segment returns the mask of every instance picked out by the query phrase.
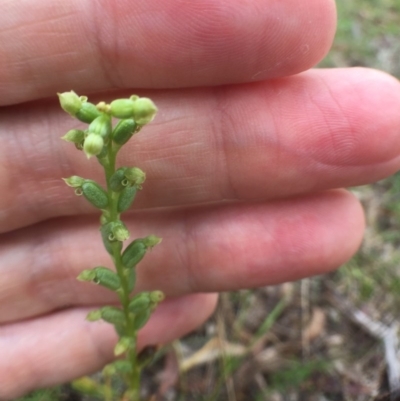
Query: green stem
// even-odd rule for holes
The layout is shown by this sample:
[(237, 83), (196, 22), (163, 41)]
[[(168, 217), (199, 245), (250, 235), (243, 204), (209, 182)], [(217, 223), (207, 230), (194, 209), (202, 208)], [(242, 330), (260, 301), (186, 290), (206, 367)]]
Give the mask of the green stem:
[[(121, 281), (121, 287), (122, 291), (118, 292), (125, 316), (127, 331), (133, 340), (135, 345), (137, 338), (137, 333), (134, 328), (134, 321), (132, 316), (129, 312), (130, 293), (129, 288), (128, 277), (126, 277), (122, 261), (122, 256), (117, 243), (112, 245), (112, 255), (114, 262), (116, 271)], [(110, 185), (110, 178), (115, 172), (116, 168), (116, 158), (118, 151), (118, 149), (113, 148), (111, 141), (108, 147), (108, 162), (103, 165), (107, 182), (107, 191), (109, 199), (109, 204), (108, 209), (110, 222), (116, 222), (119, 220), (118, 203), (119, 194), (111, 190)], [(137, 362), (137, 357), (136, 346), (134, 348), (129, 350), (127, 354), (127, 359), (131, 362), (132, 372), (128, 385), (133, 394), (132, 397), (132, 401), (140, 401), (140, 380), (141, 370)]]

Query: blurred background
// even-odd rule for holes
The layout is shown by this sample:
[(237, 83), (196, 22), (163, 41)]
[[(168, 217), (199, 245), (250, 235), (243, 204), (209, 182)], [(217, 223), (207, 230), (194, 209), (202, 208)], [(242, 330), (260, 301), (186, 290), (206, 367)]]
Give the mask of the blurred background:
[[(400, 399), (395, 390), (399, 386), (400, 374), (399, 355), (400, 287), (400, 173), (372, 185), (351, 189), (364, 205), (367, 218), (367, 228), (363, 244), (357, 255), (345, 266), (335, 273), (283, 285), (222, 294), (217, 311), (209, 321), (196, 332), (159, 351), (156, 355), (154, 363), (144, 375), (144, 395), (153, 401), (169, 400), (188, 401), (395, 401)], [(339, 20), (335, 43), (330, 53), (319, 67), (340, 67), (363, 66), (381, 69), (400, 78), (400, 0), (337, 0)], [(74, 389), (69, 385), (35, 392), (18, 401), (62, 401), (96, 400), (95, 391), (78, 392), (79, 382)], [(91, 379), (103, 384), (104, 378), (100, 373)], [(111, 378), (114, 387), (119, 387), (118, 379)]]

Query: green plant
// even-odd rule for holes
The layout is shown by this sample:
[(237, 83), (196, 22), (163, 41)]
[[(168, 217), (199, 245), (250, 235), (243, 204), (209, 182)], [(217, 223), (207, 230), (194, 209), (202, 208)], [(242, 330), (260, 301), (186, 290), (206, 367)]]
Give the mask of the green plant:
[[(78, 276), (78, 280), (92, 282), (115, 292), (118, 296), (122, 307), (107, 306), (91, 311), (86, 318), (90, 321), (103, 320), (113, 324), (120, 338), (114, 349), (115, 356), (126, 355), (125, 359), (118, 360), (105, 368), (106, 377), (116, 373), (121, 375), (126, 383), (127, 389), (123, 395), (123, 400), (136, 401), (140, 399), (140, 378), (141, 370), (148, 361), (140, 358), (137, 353), (136, 345), (138, 332), (148, 321), (152, 312), (165, 295), (161, 291), (143, 292), (132, 296), (136, 280), (136, 267), (148, 251), (162, 240), (154, 235), (133, 240), (123, 251), (123, 242), (129, 238), (129, 231), (121, 219), (121, 214), (128, 210), (145, 180), (145, 173), (137, 167), (116, 167), (116, 160), (119, 150), (146, 124), (154, 119), (157, 109), (152, 100), (134, 95), (127, 99), (117, 99), (108, 104), (101, 102), (95, 105), (87, 101), (87, 97), (79, 96), (74, 91), (59, 94), (61, 107), (70, 115), (89, 125), (86, 130), (71, 129), (62, 139), (74, 143), (77, 149), (83, 151), (88, 158), (95, 156), (104, 170), (107, 185), (106, 189), (93, 180), (75, 176), (64, 179), (67, 185), (73, 188), (78, 196), (83, 195), (92, 205), (101, 210), (101, 226), (100, 230), (103, 243), (114, 264), (115, 270), (100, 266), (85, 270)], [(76, 383), (76, 387), (90, 388), (93, 393), (102, 393), (106, 399), (112, 399), (111, 386), (104, 385), (98, 386), (87, 377)], [(112, 118), (116, 118), (120, 121), (112, 128)]]

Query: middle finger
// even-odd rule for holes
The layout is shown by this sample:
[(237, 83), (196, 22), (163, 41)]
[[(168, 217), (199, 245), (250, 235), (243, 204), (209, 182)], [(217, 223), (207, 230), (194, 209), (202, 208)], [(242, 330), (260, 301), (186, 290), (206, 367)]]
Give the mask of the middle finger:
[[(226, 200), (264, 200), (338, 187), (364, 184), (391, 174), (399, 168), (400, 91), (398, 82), (387, 75), (369, 70), (340, 70), (314, 71), (283, 79), (262, 83), (206, 89), (155, 92), (151, 94), (161, 110), (156, 120), (128, 144), (121, 154), (121, 165), (137, 165), (146, 172), (148, 179), (135, 204), (136, 208), (188, 205)], [(77, 174), (89, 178), (99, 179), (102, 175), (99, 167), (95, 161), (88, 163), (84, 155), (59, 139), (68, 129), (79, 125), (60, 112), (57, 105), (41, 104), (1, 110), (0, 189), (0, 231), (4, 232), (56, 216), (85, 214), (95, 212), (91, 205), (76, 196), (59, 178)]]

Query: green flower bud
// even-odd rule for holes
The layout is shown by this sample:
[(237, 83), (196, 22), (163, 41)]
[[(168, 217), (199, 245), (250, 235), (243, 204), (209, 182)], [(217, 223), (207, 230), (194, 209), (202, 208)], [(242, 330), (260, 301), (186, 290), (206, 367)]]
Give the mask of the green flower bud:
[(115, 329), (119, 336), (120, 337), (127, 335), (128, 331), (126, 328), (125, 324), (113, 324)]
[(137, 265), (143, 258), (147, 250), (160, 243), (162, 239), (154, 235), (149, 236), (144, 238), (139, 238), (132, 241), (124, 251), (122, 255), (122, 261), (125, 267), (129, 269)]
[(122, 249), (122, 242), (116, 240), (116, 239), (112, 231), (112, 229), (115, 223), (113, 222), (109, 222), (111, 223), (104, 224), (100, 229), (103, 242), (104, 245), (109, 254), (113, 255), (113, 251), (114, 247), (119, 253)]
[(143, 310), (135, 316), (134, 321), (134, 326), (135, 330), (139, 330), (140, 329), (147, 323), (150, 318), (151, 314), (152, 311), (149, 309), (145, 309)]
[(87, 282), (91, 282), (96, 278), (96, 274), (94, 270), (92, 269), (88, 269), (84, 270), (78, 275), (77, 280)]
[(128, 230), (125, 225), (122, 221), (119, 221), (114, 223), (111, 229), (113, 237), (118, 241), (124, 241), (129, 238), (130, 235)]
[(144, 238), (143, 237), (143, 242), (146, 247), (150, 247), (151, 248), (160, 243), (161, 243), (162, 240), (163, 239), (154, 235), (150, 235)]
[(104, 140), (102, 136), (93, 133), (89, 133), (89, 134), (84, 141), (83, 149), (88, 159), (93, 156), (99, 155), (102, 152), (104, 144)]
[(132, 313), (136, 314), (146, 309), (150, 308), (151, 299), (150, 296), (150, 292), (142, 292), (134, 297), (130, 302), (129, 305), (129, 311)]
[(77, 176), (72, 176), (68, 178), (63, 178), (64, 182), (69, 186), (73, 188), (81, 188), (83, 184), (84, 184), (86, 180), (84, 178)]
[(132, 119), (125, 119), (118, 122), (113, 131), (112, 137), (114, 142), (118, 145), (122, 146), (123, 145), (131, 138), (136, 131), (137, 130), (137, 126), (136, 122)]
[(165, 294), (161, 291), (152, 291), (150, 294), (150, 300), (154, 307), (155, 306), (161, 302), (165, 299)]
[(94, 206), (100, 209), (105, 209), (108, 205), (108, 197), (107, 193), (100, 185), (95, 182), (91, 180), (86, 180), (82, 186), (83, 194), (88, 201)]
[(124, 173), (126, 178), (131, 184), (136, 186), (140, 188), (141, 186), (144, 182), (146, 178), (146, 174), (139, 168), (137, 167), (133, 167), (131, 168), (127, 168)]
[(101, 310), (94, 310), (89, 312), (86, 318), (86, 320), (91, 321), (97, 321), (101, 319), (102, 318), (101, 314)]
[(123, 354), (127, 351), (135, 346), (135, 341), (132, 339), (134, 338), (126, 337), (121, 337), (116, 345), (114, 349), (114, 354), (115, 356), (119, 356)]
[(83, 148), (84, 137), (85, 135), (84, 131), (76, 129), (73, 129), (69, 131), (60, 139), (66, 140), (65, 141), (74, 143), (77, 149), (82, 150)]
[(119, 99), (112, 101), (110, 104), (110, 114), (114, 117), (123, 119), (132, 118), (133, 114), (134, 105), (134, 101), (133, 101), (129, 99)]
[(125, 249), (122, 255), (122, 261), (124, 266), (129, 269), (134, 267), (135, 266), (142, 260), (145, 255), (147, 248), (144, 244), (142, 239), (136, 239)]
[(128, 268), (123, 270), (128, 280), (128, 289), (130, 293), (134, 288), (136, 281), (136, 270), (131, 268), (129, 270)]
[(157, 108), (151, 99), (143, 97), (136, 100), (133, 104), (133, 117), (137, 124), (144, 125), (152, 121), (154, 118), (158, 109)]
[(118, 200), (118, 212), (121, 213), (129, 209), (132, 204), (134, 200), (136, 195), (137, 189), (135, 186), (130, 186), (132, 187), (127, 187), (122, 191)]
[(100, 116), (101, 116), (101, 112), (97, 109), (95, 105), (89, 102), (83, 102), (81, 108), (76, 112), (75, 117), (79, 120), (86, 123), (90, 124), (93, 120)]
[(58, 95), (60, 103), (62, 109), (72, 116), (75, 117), (77, 113), (80, 109), (81, 108), (83, 103), (81, 99), (74, 91), (69, 91), (71, 92), (58, 93)]
[(104, 210), (100, 217), (100, 221), (101, 225), (104, 225), (108, 223), (110, 219), (110, 215), (109, 211), (105, 210)]
[(105, 306), (100, 309), (101, 315), (101, 319), (109, 323), (116, 324), (124, 324), (125, 322), (125, 316), (122, 310), (116, 307), (109, 306)]
[(110, 116), (106, 115), (107, 114), (102, 114), (91, 122), (88, 128), (88, 131), (89, 135), (92, 134), (96, 134), (101, 136), (106, 143), (111, 134), (112, 130), (112, 125)]
[(113, 191), (118, 192), (122, 191), (126, 186), (127, 181), (124, 172), (125, 174), (126, 167), (122, 167), (122, 168), (117, 169), (110, 179), (110, 187)]
[(132, 367), (130, 362), (126, 360), (117, 360), (119, 361), (115, 361), (112, 365), (114, 368), (116, 372), (123, 374), (128, 374), (132, 372)]
[(111, 270), (107, 268), (102, 266), (97, 267), (89, 270), (85, 270), (78, 275), (78, 280), (83, 281), (90, 281), (109, 289), (115, 291), (121, 287), (121, 283), (120, 279), (116, 273)]
[(98, 397), (102, 397), (103, 395), (103, 388), (102, 384), (99, 383), (89, 377), (86, 376), (75, 380), (71, 383), (71, 387), (75, 390), (83, 394)]

